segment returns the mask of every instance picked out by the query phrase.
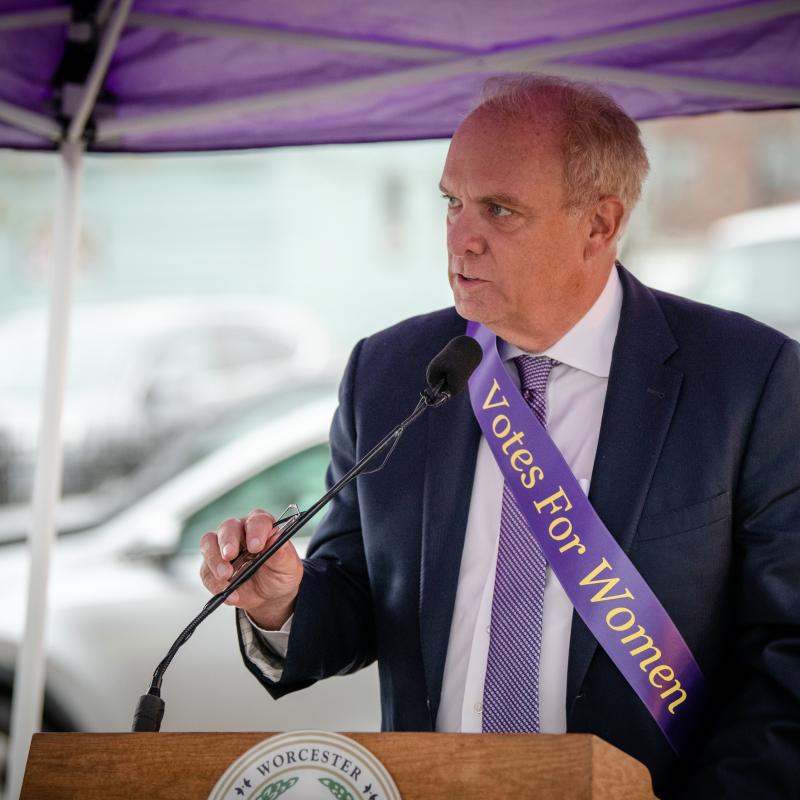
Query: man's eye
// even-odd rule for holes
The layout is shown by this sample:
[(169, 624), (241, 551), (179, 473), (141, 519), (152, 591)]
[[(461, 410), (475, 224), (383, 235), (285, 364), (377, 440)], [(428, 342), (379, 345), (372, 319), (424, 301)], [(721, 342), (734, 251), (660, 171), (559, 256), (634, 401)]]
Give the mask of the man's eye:
[(504, 217), (510, 215), (512, 212), (508, 209), (500, 205), (492, 203), (493, 204), (489, 204), (489, 211), (492, 216), (497, 217)]
[(454, 208), (459, 205), (459, 201), (455, 197), (443, 193), (442, 196), (447, 202), (448, 208)]

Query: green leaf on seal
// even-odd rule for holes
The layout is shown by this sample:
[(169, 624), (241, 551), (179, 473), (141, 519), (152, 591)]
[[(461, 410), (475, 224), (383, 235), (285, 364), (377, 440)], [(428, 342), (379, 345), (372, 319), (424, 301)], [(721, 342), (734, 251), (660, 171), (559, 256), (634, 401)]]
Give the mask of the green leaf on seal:
[(334, 780), (327, 778), (320, 778), (319, 782), (324, 785), (337, 800), (355, 800), (352, 794), (343, 786)]
[(287, 780), (279, 780), (269, 784), (254, 800), (274, 800), (293, 786), (298, 782), (299, 778), (295, 777)]

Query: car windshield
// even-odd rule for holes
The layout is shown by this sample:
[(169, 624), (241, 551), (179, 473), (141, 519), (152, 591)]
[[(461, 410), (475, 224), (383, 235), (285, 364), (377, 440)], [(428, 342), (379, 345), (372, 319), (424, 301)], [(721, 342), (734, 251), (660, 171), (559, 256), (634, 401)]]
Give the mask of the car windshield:
[(753, 243), (737, 247), (712, 251), (708, 279), (700, 293), (703, 301), (741, 312), (775, 325), (796, 324), (800, 319), (800, 237)]

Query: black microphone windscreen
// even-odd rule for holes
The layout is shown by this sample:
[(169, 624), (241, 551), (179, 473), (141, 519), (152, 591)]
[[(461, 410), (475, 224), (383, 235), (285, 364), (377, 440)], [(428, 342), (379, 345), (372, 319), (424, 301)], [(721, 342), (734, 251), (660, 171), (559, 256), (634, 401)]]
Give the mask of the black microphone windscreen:
[(441, 389), (452, 397), (461, 392), (465, 387), (470, 376), (480, 362), (482, 357), (481, 347), (475, 339), (466, 335), (461, 335), (452, 339), (430, 363), (427, 369), (426, 378), (430, 388), (435, 389), (443, 382)]

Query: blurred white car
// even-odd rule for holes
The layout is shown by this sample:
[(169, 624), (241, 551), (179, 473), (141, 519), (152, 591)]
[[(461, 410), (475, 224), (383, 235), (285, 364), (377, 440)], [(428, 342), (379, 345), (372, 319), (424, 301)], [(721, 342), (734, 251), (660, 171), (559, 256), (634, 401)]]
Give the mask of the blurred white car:
[[(102, 484), (88, 492), (62, 497), (56, 508), (56, 530), (60, 536), (98, 526), (125, 510), (171, 478), (216, 450), (229, 441), (272, 418), (300, 405), (331, 395), (336, 387), (334, 382), (325, 380), (301, 385), (289, 384), (245, 407), (238, 407), (215, 416), (213, 423), (179, 433), (154, 446), (139, 465), (124, 476), (107, 475)], [(31, 521), (31, 504), (27, 503), (0, 504), (0, 544), (26, 541), (29, 534)]]
[[(155, 444), (179, 431), (206, 425), (214, 416), (278, 391), (283, 385), (313, 382), (330, 373), (331, 355), (326, 334), (312, 317), (300, 310), (254, 297), (225, 296), (201, 298), (177, 297), (78, 307), (74, 310), (70, 334), (70, 356), (63, 422), (65, 494), (85, 492), (99, 485), (110, 476), (127, 474)], [(0, 503), (24, 502), (29, 498), (38, 429), (45, 354), (46, 318), (43, 309), (16, 313), (0, 322)]]
[(757, 209), (727, 217), (717, 222), (709, 231), (708, 246), (697, 263), (706, 275), (694, 295), (704, 302), (741, 312), (781, 330), (794, 338), (800, 338), (800, 203)]
[[(129, 731), (138, 697), (147, 690), (152, 673), (178, 634), (209, 598), (199, 579), (198, 539), (226, 517), (243, 515), (256, 506), (281, 511), (292, 501), (305, 509), (322, 494), (328, 457), (327, 433), (336, 400), (329, 397), (290, 411), (239, 437), (160, 486), (101, 527), (59, 538), (53, 557), (49, 595), (45, 724), (56, 730)], [(248, 672), (239, 657), (233, 609), (224, 605), (205, 621), (177, 655), (165, 676), (162, 695), (166, 702), (163, 730), (252, 730), (275, 731), (300, 728), (339, 730), (378, 730), (380, 723), (377, 671), (374, 666), (355, 675), (330, 679), (275, 702)], [(20, 544), (0, 548), (0, 725), (9, 721), (10, 682), (23, 629), (28, 550)], [(293, 540), (303, 554), (313, 521)]]

